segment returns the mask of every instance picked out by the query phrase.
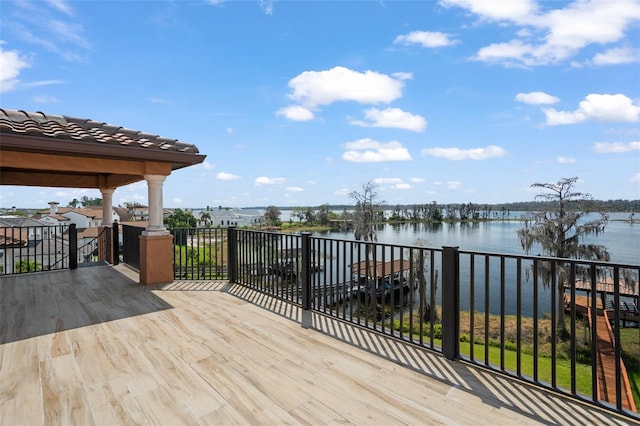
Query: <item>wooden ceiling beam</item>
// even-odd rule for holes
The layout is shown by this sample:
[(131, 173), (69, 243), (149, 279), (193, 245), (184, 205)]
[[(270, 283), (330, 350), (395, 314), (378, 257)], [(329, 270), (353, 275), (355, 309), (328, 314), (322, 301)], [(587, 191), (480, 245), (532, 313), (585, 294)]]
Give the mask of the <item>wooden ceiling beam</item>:
[(148, 161), (131, 159), (127, 160), (83, 157), (64, 155), (57, 155), (3, 150), (0, 159), (0, 169), (16, 169), (53, 172), (80, 173), (98, 175), (103, 173), (107, 174), (130, 175), (141, 176), (145, 174), (157, 174), (167, 176), (171, 174), (172, 164), (155, 161)]
[(81, 188), (115, 188), (137, 182), (144, 179), (141, 175), (98, 174), (84, 173), (65, 173), (48, 171), (26, 170), (0, 169), (0, 184), (5, 185), (50, 187)]

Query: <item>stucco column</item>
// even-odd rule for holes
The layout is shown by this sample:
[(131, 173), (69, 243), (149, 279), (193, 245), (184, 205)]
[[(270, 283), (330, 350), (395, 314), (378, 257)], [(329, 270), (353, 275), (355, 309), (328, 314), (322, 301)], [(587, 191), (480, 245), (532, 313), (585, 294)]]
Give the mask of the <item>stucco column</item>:
[[(112, 234), (113, 219), (112, 208), (112, 197), (115, 189), (111, 188), (99, 188), (102, 196), (102, 212), (103, 218), (101, 224), (101, 231), (98, 240), (98, 261), (107, 261), (113, 264), (112, 254), (112, 250), (108, 250), (107, 238), (111, 241), (113, 241)], [(105, 227), (109, 229), (105, 230), (109, 233), (109, 236), (103, 232)]]
[(109, 226), (113, 225), (112, 198), (115, 189), (111, 188), (101, 188), (100, 190), (102, 197), (102, 211), (103, 215), (102, 224), (104, 226)]
[(148, 190), (149, 225), (143, 233), (145, 235), (168, 235), (169, 231), (165, 227), (163, 223), (163, 198), (162, 193), (163, 183), (167, 176), (159, 175), (144, 175), (146, 182), (147, 180)]
[(163, 206), (162, 187), (166, 176), (162, 175), (143, 175), (148, 185), (148, 194), (149, 224), (140, 237), (140, 283), (143, 285), (155, 285), (169, 283), (173, 281), (173, 237), (163, 224)]

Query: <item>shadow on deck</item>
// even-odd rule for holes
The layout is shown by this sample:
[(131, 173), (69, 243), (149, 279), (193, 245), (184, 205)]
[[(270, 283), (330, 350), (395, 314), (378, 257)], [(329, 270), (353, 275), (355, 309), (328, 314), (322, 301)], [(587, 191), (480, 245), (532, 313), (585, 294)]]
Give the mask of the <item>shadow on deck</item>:
[(148, 291), (141, 291), (136, 282), (111, 267), (103, 264), (76, 269), (3, 276), (0, 280), (0, 344), (78, 328), (154, 312), (171, 308), (165, 301)]

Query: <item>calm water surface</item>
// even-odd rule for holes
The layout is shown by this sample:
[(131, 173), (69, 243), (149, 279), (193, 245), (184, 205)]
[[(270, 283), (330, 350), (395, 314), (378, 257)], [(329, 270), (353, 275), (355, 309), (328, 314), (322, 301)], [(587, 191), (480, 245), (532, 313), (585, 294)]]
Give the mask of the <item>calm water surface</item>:
[[(378, 243), (405, 245), (418, 245), (438, 249), (444, 246), (458, 246), (459, 250), (521, 255), (525, 254), (520, 244), (516, 231), (524, 226), (522, 222), (516, 221), (497, 221), (473, 223), (433, 224), (386, 224), (378, 226), (376, 230)], [(611, 256), (611, 262), (623, 264), (640, 265), (640, 223), (624, 222), (628, 214), (615, 214), (610, 216), (610, 220), (603, 234), (589, 237), (585, 242), (604, 245), (608, 248)], [(500, 303), (499, 264), (490, 266), (491, 278), (489, 304), (491, 313), (500, 312)], [(515, 314), (517, 307), (515, 271), (511, 270), (506, 277), (507, 284), (506, 288), (505, 313)], [(532, 316), (533, 287), (530, 282), (524, 282), (521, 289), (522, 315)], [(468, 281), (469, 265), (463, 263), (461, 255), (461, 277), (467, 277), (467, 281), (461, 280), (461, 309), (465, 310), (469, 309), (470, 294)], [(551, 289), (539, 286), (538, 307), (541, 316), (551, 311)], [(332, 231), (315, 235), (329, 238), (353, 240), (353, 232)], [(474, 305), (478, 311), (484, 311), (484, 288), (477, 287), (474, 299)], [(476, 283), (483, 283), (483, 264), (481, 258), (476, 260)], [(541, 253), (535, 249), (529, 254), (536, 255)], [(440, 285), (437, 292), (440, 299)]]
[[(524, 255), (525, 253), (521, 246), (516, 231), (524, 226), (521, 221), (489, 221), (491, 222), (426, 224), (422, 223), (400, 224), (385, 224), (378, 227), (376, 233), (378, 242), (390, 244), (415, 245), (422, 239), (424, 247), (439, 248), (443, 246), (457, 246), (462, 250)], [(590, 236), (585, 242), (603, 245), (607, 247), (610, 253), (612, 262), (639, 265), (640, 261), (640, 222), (632, 223), (622, 221), (629, 216), (623, 213), (612, 214), (604, 233), (597, 236)], [(324, 237), (353, 240), (353, 232), (332, 231), (318, 234)], [(534, 250), (529, 254), (536, 255), (540, 253)]]

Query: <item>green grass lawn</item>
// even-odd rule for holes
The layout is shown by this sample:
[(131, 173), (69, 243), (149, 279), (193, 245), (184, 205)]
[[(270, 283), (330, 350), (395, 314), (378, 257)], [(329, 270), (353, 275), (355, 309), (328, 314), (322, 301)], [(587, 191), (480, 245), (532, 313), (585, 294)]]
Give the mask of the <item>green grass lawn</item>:
[[(640, 407), (640, 330), (636, 328), (621, 328), (621, 344), (623, 351), (623, 358), (636, 406)], [(575, 365), (576, 392), (590, 398), (592, 394), (592, 366), (588, 359), (588, 355), (590, 344), (585, 340), (588, 336), (588, 324), (580, 322), (576, 331), (581, 352)], [(546, 320), (539, 320), (539, 335), (537, 363), (538, 375), (537, 380), (550, 386), (552, 378), (551, 346), (547, 335), (550, 328), (550, 322)], [(565, 342), (556, 346), (555, 384), (557, 388), (571, 390), (571, 363), (568, 356), (569, 345)], [(533, 380), (535, 360), (530, 339), (531, 333), (522, 331), (529, 338), (524, 338), (520, 359), (520, 375)], [(485, 365), (485, 351), (483, 326), (484, 322), (482, 315), (477, 316), (473, 361)], [(461, 315), (461, 333), (460, 352), (463, 357), (470, 357), (470, 349), (468, 320), (464, 311)], [(513, 349), (513, 344), (509, 342), (504, 352), (504, 370), (514, 375), (517, 370), (517, 351)], [(500, 348), (496, 342), (495, 334), (490, 340), (488, 364), (493, 368), (500, 369)], [(506, 316), (505, 334), (509, 337), (505, 339), (508, 343), (515, 333), (514, 319)], [(500, 317), (490, 316), (490, 330), (495, 331)], [(530, 319), (522, 319), (523, 330), (532, 330)], [(404, 333), (410, 333), (408, 319), (403, 326)], [(396, 319), (392, 328), (397, 329), (401, 326)], [(434, 344), (442, 346), (441, 339), (434, 339)], [(414, 339), (420, 339), (416, 329), (413, 330)], [(435, 335), (438, 335), (439, 324), (435, 326)], [(414, 318), (414, 328), (418, 321)], [(579, 362), (586, 355), (586, 360)]]
[[(576, 363), (576, 391), (590, 398), (592, 389), (591, 382), (591, 366), (586, 364)], [(571, 365), (569, 360), (561, 359), (556, 359), (556, 388), (563, 388), (567, 390), (571, 390)], [(552, 370), (552, 358), (538, 355), (538, 381), (551, 386)], [(528, 379), (532, 380), (534, 375), (534, 358), (532, 354), (521, 353), (521, 369), (520, 374)], [(504, 370), (515, 375), (517, 370), (517, 352), (512, 350), (505, 349), (504, 354)], [(500, 369), (500, 348), (489, 345), (489, 363), (492, 368)], [(484, 357), (485, 345), (476, 343), (474, 345), (474, 362), (484, 365), (485, 361)], [(471, 346), (470, 342), (460, 342), (460, 354), (465, 358), (470, 358), (471, 350)], [(439, 339), (434, 339), (434, 345), (442, 347), (442, 341)]]
[(634, 399), (636, 407), (640, 407), (640, 329), (636, 328), (620, 328), (620, 340), (623, 353), (622, 354)]
[[(590, 398), (592, 389), (591, 382), (591, 365), (576, 363), (576, 391)], [(556, 359), (556, 387), (571, 390), (571, 364), (569, 360), (563, 359)], [(538, 381), (551, 385), (552, 377), (552, 358), (544, 356), (537, 356), (538, 374)], [(532, 354), (521, 353), (521, 375), (526, 377), (533, 378), (535, 359)], [(504, 350), (504, 369), (514, 373), (517, 371), (517, 352), (512, 350)], [(500, 348), (489, 345), (489, 363), (496, 368), (500, 368)], [(485, 363), (484, 355), (485, 346), (481, 344), (474, 343), (474, 361), (480, 363)], [(466, 357), (470, 357), (470, 342), (460, 342), (460, 353)]]

